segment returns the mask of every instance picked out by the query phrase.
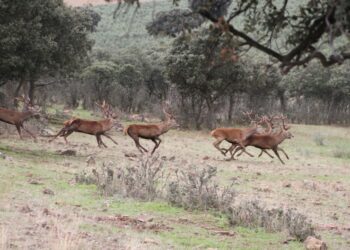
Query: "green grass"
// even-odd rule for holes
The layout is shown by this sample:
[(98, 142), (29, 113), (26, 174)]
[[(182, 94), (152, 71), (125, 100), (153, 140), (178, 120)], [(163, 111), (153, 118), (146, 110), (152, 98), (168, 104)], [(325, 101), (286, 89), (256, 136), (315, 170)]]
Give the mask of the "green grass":
[[(104, 237), (116, 234), (123, 234), (155, 238), (163, 244), (173, 246), (177, 249), (207, 248), (230, 249), (302, 249), (302, 244), (298, 242), (281, 243), (288, 237), (282, 233), (269, 233), (262, 229), (234, 228), (230, 227), (227, 218), (221, 214), (212, 212), (188, 211), (170, 205), (161, 201), (143, 202), (117, 197), (107, 197), (101, 196), (95, 185), (71, 184), (74, 175), (86, 167), (85, 157), (62, 157), (55, 152), (65, 147), (61, 144), (48, 144), (44, 141), (35, 143), (28, 139), (23, 141), (4, 138), (0, 143), (0, 151), (11, 157), (12, 161), (0, 159), (0, 202), (5, 205), (14, 196), (16, 200), (26, 203), (34, 201), (44, 204), (54, 210), (65, 211), (68, 215), (77, 209), (86, 216), (111, 216), (118, 214), (136, 217), (142, 214), (153, 217), (155, 222), (164, 223), (174, 229), (156, 234), (152, 232), (136, 232), (131, 229), (116, 228), (110, 225), (98, 223), (92, 225), (83, 221), (79, 222), (80, 230), (86, 232), (97, 232)], [(256, 188), (267, 185), (273, 191), (265, 193), (257, 192), (261, 198), (272, 199), (274, 203), (287, 202), (291, 197), (313, 202), (316, 197), (322, 198), (322, 207), (315, 208), (309, 207), (307, 211), (323, 211), (324, 216), (319, 218), (320, 223), (330, 223), (329, 214), (336, 209), (340, 221), (346, 221), (350, 218), (344, 213), (348, 210), (346, 202), (338, 202), (342, 193), (333, 193), (327, 199), (316, 190), (305, 190), (299, 194), (293, 187), (303, 184), (303, 180), (314, 181), (319, 185), (326, 184), (330, 186), (339, 183), (346, 188), (350, 187), (348, 159), (333, 157), (331, 153), (335, 145), (341, 143), (343, 147), (350, 146), (350, 137), (346, 129), (320, 126), (293, 126), (292, 131), (296, 138), (283, 143), (283, 147), (289, 154), (291, 158), (284, 167), (276, 159), (244, 157), (235, 162), (224, 162), (221, 155), (211, 146), (212, 140), (207, 132), (171, 131), (165, 135), (159, 153), (167, 157), (175, 156), (174, 162), (166, 162), (166, 167), (192, 165), (199, 167), (207, 164), (217, 166), (220, 184), (229, 184), (231, 177), (239, 177), (239, 181), (236, 185), (237, 192), (247, 195), (257, 193)], [(98, 165), (105, 161), (112, 160), (122, 166), (133, 163), (124, 156), (124, 152), (137, 152), (131, 140), (118, 134), (114, 135), (120, 145), (102, 150), (97, 148), (93, 137), (76, 133), (72, 139), (75, 144), (85, 143), (89, 146), (81, 155), (89, 155), (95, 152)], [(315, 145), (311, 135), (318, 130), (328, 130), (326, 146)], [(347, 246), (343, 238), (332, 238), (333, 234), (325, 235), (332, 246)], [(233, 237), (225, 237), (215, 234), (209, 228), (233, 231), (237, 234)], [(9, 211), (0, 207), (0, 221), (13, 216), (18, 216), (16, 210)], [(43, 188), (50, 188), (56, 194), (52, 196), (42, 194)], [(28, 182), (30, 178), (39, 180), (43, 185), (33, 185)], [(292, 182), (292, 188), (285, 188), (281, 187), (284, 181)], [(309, 156), (300, 155), (299, 150), (309, 150)], [(87, 115), (91, 112), (77, 110), (78, 113)], [(209, 156), (211, 160), (203, 161), (203, 156)], [(249, 148), (255, 155), (259, 152)], [(308, 201), (299, 203), (309, 205)], [(180, 218), (188, 222), (180, 222)], [(147, 146), (152, 145), (142, 141)], [(297, 201), (293, 206), (299, 206)], [(317, 218), (315, 214), (308, 214)]]

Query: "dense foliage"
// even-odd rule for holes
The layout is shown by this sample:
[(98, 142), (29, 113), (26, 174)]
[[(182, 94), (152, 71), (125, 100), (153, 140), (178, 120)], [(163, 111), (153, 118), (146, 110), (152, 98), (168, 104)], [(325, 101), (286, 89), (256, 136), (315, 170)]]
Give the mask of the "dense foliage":
[[(335, 1), (325, 0), (318, 1), (310, 0), (305, 1), (287, 0), (266, 0), (262, 1), (252, 0), (223, 1), (201, 0), (188, 0), (188, 4), (192, 11), (199, 14), (220, 26), (223, 31), (231, 33), (241, 39), (243, 47), (254, 48), (272, 57), (279, 62), (283, 73), (288, 73), (293, 67), (308, 64), (312, 59), (317, 59), (326, 67), (336, 64), (340, 64), (345, 60), (350, 58), (349, 45), (349, 41), (342, 38), (348, 37), (350, 24), (350, 3), (346, 0)], [(226, 18), (225, 17), (226, 12), (230, 12)], [(182, 1), (175, 0), (175, 4)], [(237, 26), (237, 22), (241, 24)]]
[(62, 0), (35, 0), (31, 1), (11, 0), (0, 0), (0, 74), (1, 80), (6, 83), (10, 80), (19, 80), (20, 87), (29, 81), (29, 94), (32, 98), (36, 81), (41, 77), (48, 75), (55, 75), (59, 72), (70, 72), (78, 68), (84, 60), (93, 43), (88, 37), (89, 33), (97, 23), (96, 16), (94, 21), (92, 17), (83, 9), (71, 9), (64, 5)]

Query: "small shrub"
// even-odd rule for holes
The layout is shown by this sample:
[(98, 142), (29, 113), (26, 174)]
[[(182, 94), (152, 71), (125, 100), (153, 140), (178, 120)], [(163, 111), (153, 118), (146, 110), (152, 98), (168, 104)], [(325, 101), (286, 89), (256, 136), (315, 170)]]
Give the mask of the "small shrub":
[(341, 147), (337, 146), (334, 150), (333, 152), (333, 156), (337, 158), (350, 159), (350, 150), (346, 147)]
[(215, 209), (222, 211), (229, 207), (234, 200), (236, 193), (231, 186), (221, 189), (213, 179), (216, 176), (217, 168), (209, 166), (200, 170), (193, 167), (187, 170), (175, 170), (176, 176), (168, 184), (166, 199), (170, 204), (182, 207), (186, 209), (200, 209), (204, 210), (211, 209)]
[(320, 146), (324, 146), (325, 144), (326, 136), (323, 134), (319, 133), (315, 133), (313, 136), (313, 141), (314, 141), (316, 145)]
[(75, 181), (76, 183), (85, 184), (98, 184), (97, 178), (89, 172), (85, 170), (75, 175)]
[(142, 200), (153, 200), (160, 195), (160, 181), (163, 177), (164, 173), (163, 168), (163, 160), (157, 159), (160, 157), (141, 156), (136, 165), (124, 167), (115, 166), (114, 162), (103, 163), (101, 169), (98, 171), (94, 169), (92, 170), (93, 176), (87, 177), (80, 175), (77, 177), (86, 181), (95, 180), (97, 185), (104, 195), (113, 195), (117, 194), (126, 197), (130, 197)]
[(264, 207), (257, 201), (248, 201), (240, 204), (236, 206), (231, 207), (228, 214), (231, 225), (235, 226), (258, 227), (266, 228), (265, 229), (270, 232), (276, 232), (280, 231), (285, 230), (289, 233), (289, 235), (303, 242), (308, 236), (315, 236), (314, 228), (312, 227), (311, 223), (307, 218), (307, 217), (293, 209), (284, 209), (280, 208), (274, 209), (269, 209)]

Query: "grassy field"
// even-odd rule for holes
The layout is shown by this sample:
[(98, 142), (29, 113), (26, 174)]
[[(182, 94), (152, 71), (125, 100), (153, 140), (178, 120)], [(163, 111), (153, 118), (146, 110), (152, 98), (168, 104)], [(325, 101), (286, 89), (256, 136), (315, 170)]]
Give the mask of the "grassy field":
[[(283, 233), (269, 233), (261, 229), (251, 229), (240, 227), (231, 228), (225, 217), (219, 214), (185, 210), (171, 206), (161, 201), (143, 202), (117, 197), (102, 197), (94, 185), (83, 185), (75, 182), (75, 174), (80, 172), (87, 166), (86, 157), (93, 155), (99, 165), (107, 161), (112, 161), (124, 167), (135, 162), (132, 158), (125, 157), (126, 153), (139, 153), (130, 138), (115, 132), (114, 137), (120, 144), (115, 146), (106, 141), (110, 148), (104, 149), (98, 148), (94, 137), (75, 133), (69, 137), (70, 145), (65, 145), (60, 139), (49, 144), (46, 138), (40, 138), (36, 144), (29, 138), (19, 141), (16, 134), (0, 137), (0, 151), (7, 156), (0, 161), (0, 249), (50, 248), (55, 249), (169, 249), (303, 249), (303, 244), (295, 241), (284, 244), (288, 236)], [(335, 127), (293, 125), (291, 130), (295, 137), (283, 143), (283, 147), (288, 153), (291, 159), (283, 166), (277, 159), (271, 159), (266, 156), (252, 158), (244, 156), (235, 161), (226, 161), (223, 157), (212, 145), (213, 140), (207, 132), (181, 131), (171, 131), (162, 137), (163, 141), (158, 152), (162, 156), (176, 158), (165, 167), (192, 165), (199, 168), (209, 165), (217, 167), (219, 180), (222, 185), (235, 181), (235, 187), (238, 192), (237, 201), (257, 199), (272, 207), (292, 207), (303, 213), (312, 219), (317, 231), (332, 249), (350, 249), (349, 226), (350, 212), (350, 129)], [(59, 151), (72, 148), (78, 152), (77, 156), (61, 156)], [(247, 149), (255, 155), (260, 152), (252, 148)], [(154, 146), (150, 142), (142, 141), (149, 148)], [(91, 115), (85, 111), (86, 118)]]

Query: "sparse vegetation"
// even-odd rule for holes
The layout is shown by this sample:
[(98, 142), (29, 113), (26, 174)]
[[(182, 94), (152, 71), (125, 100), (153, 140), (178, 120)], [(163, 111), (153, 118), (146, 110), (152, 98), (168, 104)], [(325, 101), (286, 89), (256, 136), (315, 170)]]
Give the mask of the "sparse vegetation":
[(350, 159), (350, 151), (348, 147), (344, 147), (336, 146), (334, 150), (333, 151), (333, 156), (337, 158), (348, 159)]
[(325, 144), (326, 136), (324, 134), (320, 133), (316, 133), (313, 135), (313, 139), (316, 145), (320, 146), (324, 146)]
[(168, 180), (166, 199), (173, 205), (183, 207), (186, 209), (196, 209), (207, 210), (214, 209), (223, 213), (235, 201), (236, 193), (232, 186), (222, 188), (215, 180), (217, 173), (217, 168), (210, 166), (202, 168), (193, 166), (186, 169), (176, 169), (173, 177)]
[(265, 207), (260, 203), (255, 200), (251, 201), (244, 202), (238, 205), (231, 207), (229, 211), (229, 219), (231, 224), (235, 226), (261, 227), (265, 229), (270, 232), (274, 232), (287, 231), (290, 236), (294, 237), (298, 240), (303, 241), (309, 236), (315, 236), (314, 228), (310, 222), (305, 215), (303, 215), (292, 209), (285, 209), (279, 208), (269, 209)]

